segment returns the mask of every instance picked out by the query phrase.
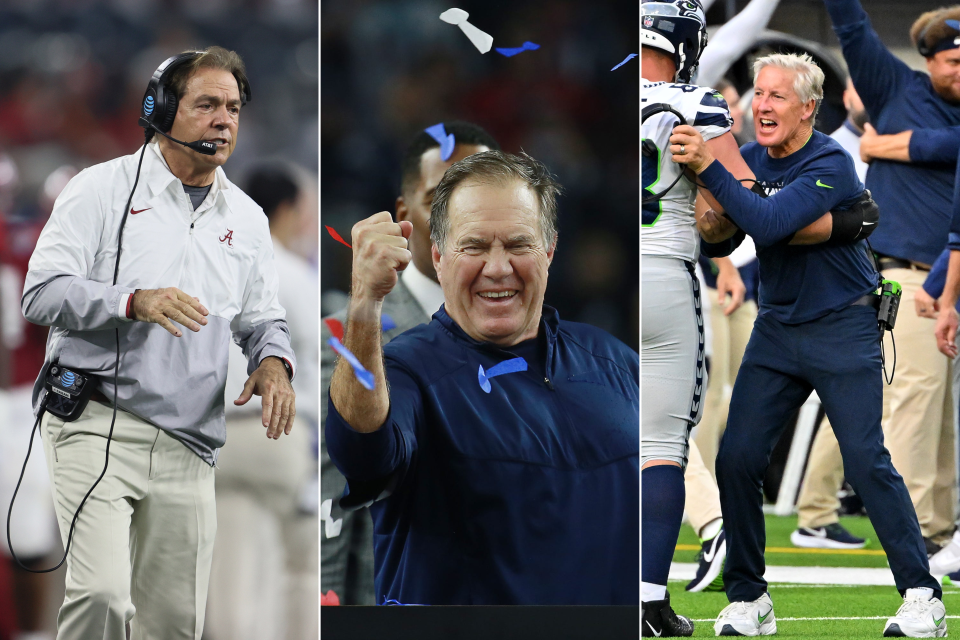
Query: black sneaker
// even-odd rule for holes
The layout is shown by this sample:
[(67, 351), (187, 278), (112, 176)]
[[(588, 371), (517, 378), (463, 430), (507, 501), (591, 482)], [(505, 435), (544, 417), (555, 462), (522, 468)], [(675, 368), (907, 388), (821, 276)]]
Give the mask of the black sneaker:
[(869, 544), (869, 540), (858, 538), (849, 533), (840, 523), (833, 523), (823, 527), (813, 528), (800, 527), (791, 534), (791, 543), (795, 546), (805, 548), (841, 549), (861, 549)]
[(699, 566), (695, 578), (684, 588), (688, 591), (692, 592), (707, 591), (724, 591), (724, 586), (722, 572), (726, 554), (726, 542), (725, 531), (722, 527), (719, 532), (710, 540), (702, 541), (702, 547), (696, 558)]
[(669, 593), (666, 593), (665, 599), (657, 601), (642, 602), (642, 618), (641, 622), (642, 628), (641, 637), (688, 637), (693, 635), (694, 625), (690, 619), (676, 614), (670, 605)]
[(942, 548), (939, 544), (935, 543), (932, 539), (925, 537), (923, 539), (925, 546), (926, 552), (928, 559), (940, 552)]

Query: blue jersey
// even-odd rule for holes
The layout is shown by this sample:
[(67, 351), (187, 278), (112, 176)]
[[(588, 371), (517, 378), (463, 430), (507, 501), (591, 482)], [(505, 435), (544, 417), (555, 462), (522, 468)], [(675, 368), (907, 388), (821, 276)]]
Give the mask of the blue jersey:
[(754, 239), (760, 264), (760, 312), (788, 324), (808, 322), (845, 307), (877, 287), (877, 274), (867, 254), (865, 241), (839, 246), (814, 245), (792, 246), (787, 244), (794, 233), (816, 221), (828, 211), (848, 209), (858, 201), (863, 191), (851, 157), (837, 142), (825, 134), (815, 131), (802, 148), (785, 158), (772, 158), (765, 148), (755, 143), (746, 144), (740, 151), (767, 195), (766, 199), (746, 189), (718, 162), (714, 162), (699, 176), (736, 224)]
[(553, 309), (544, 306), (539, 361), (522, 370), (481, 380), (479, 373), (518, 356), (534, 357), (528, 346), (514, 351), (471, 340), (441, 308), (430, 323), (407, 331), (383, 347), (390, 390), (390, 414), (379, 431), (363, 435), (349, 428), (330, 401), (325, 433), (329, 455), (348, 480), (348, 492), (340, 505), (367, 503), (387, 488), (391, 495), (373, 503), (376, 601), (396, 600), (404, 604), (636, 604), (639, 600), (639, 355), (607, 333), (586, 325), (560, 321)]

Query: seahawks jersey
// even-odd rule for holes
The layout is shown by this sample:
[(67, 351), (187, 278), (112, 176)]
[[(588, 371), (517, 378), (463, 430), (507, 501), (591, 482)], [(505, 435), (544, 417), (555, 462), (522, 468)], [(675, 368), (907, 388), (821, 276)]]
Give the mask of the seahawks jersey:
[[(696, 186), (684, 176), (660, 200), (642, 204), (641, 254), (675, 257), (695, 263), (699, 254), (699, 237), (696, 227), (694, 209)], [(642, 107), (657, 103), (667, 103), (684, 116), (689, 124), (695, 127), (706, 141), (728, 132), (733, 123), (726, 103), (721, 94), (710, 88), (664, 82), (649, 82), (644, 79), (641, 94)], [(654, 156), (644, 155), (641, 162), (642, 167), (643, 195), (660, 193), (673, 183), (682, 169), (672, 161), (669, 141), (673, 128), (678, 125), (676, 115), (666, 112), (650, 116), (642, 125), (642, 138), (653, 142), (656, 149)]]

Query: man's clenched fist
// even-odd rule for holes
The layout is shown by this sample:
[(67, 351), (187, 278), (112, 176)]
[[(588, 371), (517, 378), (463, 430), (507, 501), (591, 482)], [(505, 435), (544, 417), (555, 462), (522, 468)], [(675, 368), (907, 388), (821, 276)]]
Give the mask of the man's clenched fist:
[(398, 272), (406, 268), (413, 256), (408, 249), (408, 239), (412, 233), (413, 225), (408, 221), (394, 223), (390, 212), (380, 212), (359, 222), (352, 228), (353, 260), (352, 295), (355, 299), (366, 299), (381, 301), (395, 286), (399, 277)]
[(134, 319), (138, 321), (158, 323), (176, 337), (181, 337), (181, 333), (171, 321), (175, 321), (195, 332), (199, 331), (202, 325), (207, 325), (208, 310), (195, 298), (174, 287), (149, 290), (137, 290), (133, 295), (131, 307)]

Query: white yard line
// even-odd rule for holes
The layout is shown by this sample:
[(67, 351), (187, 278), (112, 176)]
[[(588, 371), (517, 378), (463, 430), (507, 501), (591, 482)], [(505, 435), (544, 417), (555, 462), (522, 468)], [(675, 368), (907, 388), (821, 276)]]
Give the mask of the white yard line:
[[(810, 567), (768, 566), (764, 576), (768, 583), (787, 583), (809, 585), (858, 585), (895, 586), (894, 578), (889, 568)], [(669, 578), (673, 580), (688, 580), (694, 579), (698, 565), (694, 563), (672, 563)]]

